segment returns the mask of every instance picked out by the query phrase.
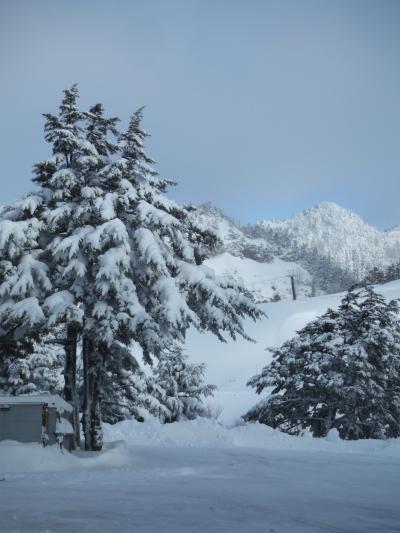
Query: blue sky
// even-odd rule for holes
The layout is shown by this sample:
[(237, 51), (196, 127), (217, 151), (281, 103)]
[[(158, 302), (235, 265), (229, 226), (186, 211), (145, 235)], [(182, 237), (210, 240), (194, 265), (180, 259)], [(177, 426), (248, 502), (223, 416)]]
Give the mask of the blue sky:
[(29, 190), (32, 164), (50, 153), (42, 138), (43, 121), (41, 113), (56, 111), (63, 89), (78, 81), (83, 107), (102, 101), (110, 115), (119, 115), (125, 124), (132, 110), (146, 104), (144, 125), (152, 135), (147, 149), (158, 162), (159, 173), (180, 182), (170, 195), (179, 201), (198, 203), (210, 200), (244, 223), (264, 218), (284, 218), (320, 201), (334, 201), (357, 212), (369, 222), (381, 228), (399, 224), (400, 142), (400, 2), (395, 0), (196, 0), (98, 1), (57, 0), (1, 0), (0, 5), (0, 138), (1, 188), (0, 203), (8, 202)]

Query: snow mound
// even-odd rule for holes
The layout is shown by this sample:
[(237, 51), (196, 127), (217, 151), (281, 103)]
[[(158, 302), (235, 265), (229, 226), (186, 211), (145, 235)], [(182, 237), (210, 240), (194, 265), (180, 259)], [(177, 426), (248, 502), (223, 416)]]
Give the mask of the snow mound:
[(336, 438), (335, 434), (330, 432), (326, 438), (314, 438), (308, 435), (301, 437), (291, 436), (262, 424), (256, 423), (243, 424), (229, 428), (212, 419), (199, 418), (192, 421), (183, 421), (170, 424), (162, 424), (155, 419), (142, 423), (132, 420), (126, 420), (114, 425), (104, 424), (104, 434), (106, 442), (117, 439), (126, 441), (126, 445), (151, 446), (215, 448), (255, 448), (267, 450), (294, 450), (318, 452), (369, 454), (377, 454), (400, 458), (400, 439), (344, 441)]
[(44, 448), (40, 443), (21, 443), (13, 441), (0, 441), (0, 479), (3, 474), (25, 472), (51, 472), (74, 471), (119, 467), (127, 466), (131, 464), (131, 457), (125, 443), (121, 442), (108, 443), (102, 452), (79, 452), (70, 453), (66, 451), (62, 454), (57, 444)]

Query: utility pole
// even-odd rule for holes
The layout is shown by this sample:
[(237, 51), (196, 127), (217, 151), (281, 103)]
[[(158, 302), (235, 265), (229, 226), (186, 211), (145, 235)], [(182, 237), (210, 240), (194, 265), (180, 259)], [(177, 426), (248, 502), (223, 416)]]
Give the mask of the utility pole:
[(294, 281), (294, 276), (292, 275), (290, 275), (291, 282), (291, 286), (292, 290), (293, 300), (296, 300), (296, 293)]

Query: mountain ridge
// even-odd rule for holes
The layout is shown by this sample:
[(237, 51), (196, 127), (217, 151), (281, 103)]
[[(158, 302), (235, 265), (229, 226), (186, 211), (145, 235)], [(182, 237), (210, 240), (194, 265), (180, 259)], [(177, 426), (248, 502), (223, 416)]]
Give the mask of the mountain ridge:
[(226, 215), (223, 210), (209, 202), (197, 207), (194, 216), (197, 222), (215, 228), (221, 242), (216, 254), (226, 253), (264, 263), (270, 263), (275, 259), (297, 264), (310, 275), (310, 294), (338, 292), (365, 278), (372, 268), (383, 268), (400, 260), (400, 226), (385, 230), (380, 230), (368, 224), (356, 213), (333, 202), (323, 202), (306, 209), (291, 217), (282, 220), (264, 219), (254, 224), (244, 224)]

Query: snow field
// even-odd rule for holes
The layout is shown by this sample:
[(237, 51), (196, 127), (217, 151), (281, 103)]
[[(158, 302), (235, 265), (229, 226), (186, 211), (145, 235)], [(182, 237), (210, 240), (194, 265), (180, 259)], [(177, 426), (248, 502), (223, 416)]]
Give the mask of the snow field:
[[(52, 457), (53, 471), (43, 471), (43, 465), (24, 472), (5, 474), (5, 481), (0, 482), (0, 533), (161, 533), (310, 533), (326, 531), (351, 532), (382, 532), (397, 531), (400, 521), (398, 470), (400, 466), (399, 444), (395, 442), (376, 442), (350, 443), (336, 442), (334, 435), (324, 439), (290, 437), (257, 425), (227, 430), (212, 420), (171, 424), (166, 426), (125, 422), (106, 428), (107, 438), (124, 437), (128, 444), (123, 453), (131, 460), (119, 466), (111, 460), (92, 468), (85, 465), (94, 459), (90, 456), (80, 462), (80, 468), (71, 468), (65, 462), (61, 470), (53, 461), (56, 448), (42, 450)], [(28, 444), (23, 455), (31, 457), (32, 465), (37, 461), (37, 455), (27, 453), (33, 446)], [(108, 456), (106, 451), (94, 455), (96, 459)]]

